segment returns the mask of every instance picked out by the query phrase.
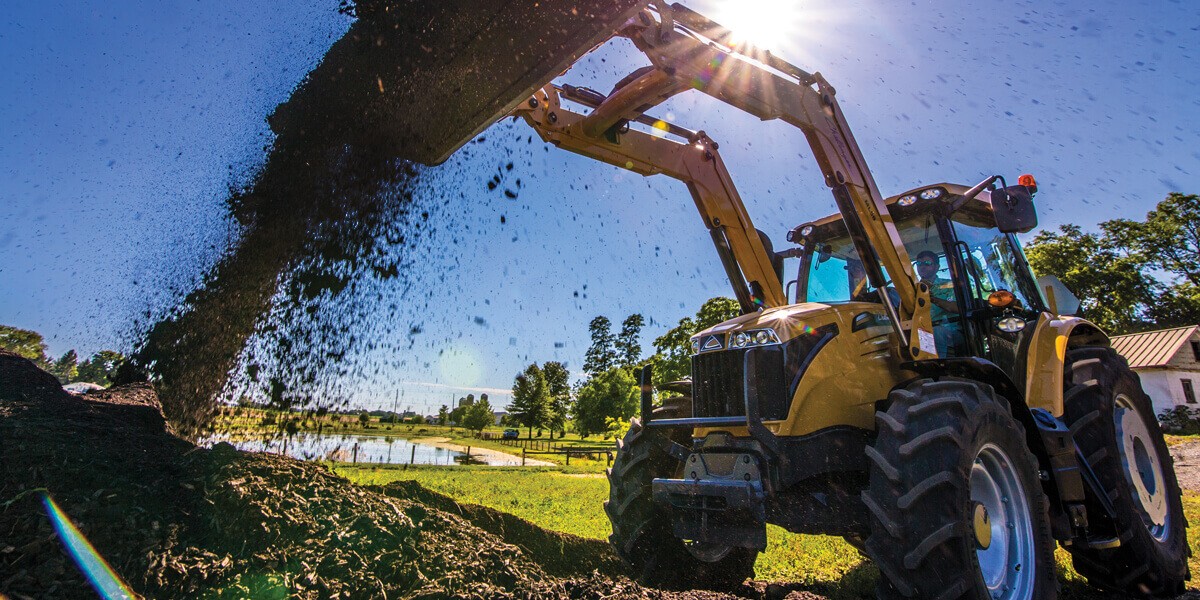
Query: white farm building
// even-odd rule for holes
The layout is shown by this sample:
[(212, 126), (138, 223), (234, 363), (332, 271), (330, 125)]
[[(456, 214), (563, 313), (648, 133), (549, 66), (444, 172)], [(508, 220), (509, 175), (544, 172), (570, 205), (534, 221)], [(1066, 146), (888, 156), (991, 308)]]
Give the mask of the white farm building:
[(1112, 337), (1112, 347), (1127, 359), (1132, 369), (1139, 374), (1143, 387), (1152, 400), (1156, 415), (1180, 405), (1200, 409), (1197, 399), (1198, 388), (1200, 384), (1200, 326), (1185, 327)]

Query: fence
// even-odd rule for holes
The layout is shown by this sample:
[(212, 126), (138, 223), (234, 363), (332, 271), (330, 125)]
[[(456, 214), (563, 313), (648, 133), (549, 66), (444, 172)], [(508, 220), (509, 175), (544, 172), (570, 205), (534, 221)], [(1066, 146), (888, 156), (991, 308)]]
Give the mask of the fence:
[(605, 455), (608, 466), (612, 464), (615, 448), (611, 446), (583, 447), (581, 446), (561, 446), (555, 449), (540, 451), (536, 450), (532, 451), (526, 449), (522, 449), (522, 466), (525, 466), (527, 456), (536, 455), (564, 455), (566, 459), (566, 465), (570, 465), (572, 456), (579, 457), (586, 456), (594, 460), (599, 460), (599, 455)]
[(551, 439), (534, 439), (504, 438), (501, 433), (487, 432), (482, 432), (476, 436), (480, 439), (493, 441), (505, 446), (522, 449), (522, 466), (525, 466), (525, 460), (526, 456), (547, 455), (554, 455), (565, 456), (566, 464), (570, 465), (571, 458), (586, 456), (594, 460), (599, 460), (600, 454), (606, 457), (607, 463), (611, 465), (616, 448), (615, 444), (586, 446), (569, 444), (564, 442), (556, 442)]

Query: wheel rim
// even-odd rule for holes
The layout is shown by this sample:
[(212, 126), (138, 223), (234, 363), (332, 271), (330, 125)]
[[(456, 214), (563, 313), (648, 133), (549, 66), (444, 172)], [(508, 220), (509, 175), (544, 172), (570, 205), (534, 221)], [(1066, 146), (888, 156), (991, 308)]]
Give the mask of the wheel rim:
[(688, 552), (696, 559), (708, 563), (715, 563), (726, 557), (732, 550), (731, 546), (691, 540), (685, 540), (684, 545)]
[(1167, 539), (1169, 519), (1165, 485), (1161, 461), (1148, 426), (1130, 398), (1122, 393), (1115, 398), (1113, 416), (1122, 470), (1126, 482), (1133, 490), (1143, 523), (1154, 538), (1161, 542)]
[(972, 468), (970, 482), (970, 497), (974, 506), (973, 515), (976, 543), (976, 554), (982, 579), (993, 599), (1012, 599), (1029, 598), (1033, 596), (1035, 556), (1031, 513), (1026, 493), (1012, 462), (1004, 451), (992, 444), (987, 444), (980, 449)]

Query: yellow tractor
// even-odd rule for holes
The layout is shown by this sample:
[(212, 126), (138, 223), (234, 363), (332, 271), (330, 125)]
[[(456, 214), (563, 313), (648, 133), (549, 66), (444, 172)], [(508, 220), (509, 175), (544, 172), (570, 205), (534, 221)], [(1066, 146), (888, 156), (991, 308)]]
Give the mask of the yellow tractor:
[[(532, 93), (503, 96), (522, 86), (492, 83), (490, 118), (459, 126), (464, 135), (424, 138), (420, 158), (437, 163), (498, 116), (519, 117), (555, 146), (645, 175), (663, 174), (686, 183), (744, 314), (693, 336), (691, 391), (655, 408), (651, 369), (641, 371), (642, 405), (609, 472), (612, 543), (645, 584), (679, 588), (735, 586), (751, 576), (770, 523), (794, 532), (843, 536), (878, 564), (880, 598), (1046, 599), (1056, 597), (1055, 543), (1071, 552), (1076, 569), (1095, 586), (1139, 596), (1171, 596), (1182, 591), (1188, 576), (1185, 522), (1171, 458), (1140, 382), (1100, 329), (1059, 306), (1051, 285), (1034, 278), (1015, 235), (1036, 227), (1034, 178), (1023, 174), (1014, 185), (995, 175), (973, 186), (939, 183), (883, 198), (826, 79), (750, 45), (733, 42), (729, 30), (678, 4), (613, 2), (613, 10), (590, 9), (560, 30), (575, 32), (570, 57), (612, 37), (629, 39), (651, 63), (626, 77), (608, 95), (585, 87), (544, 83), (562, 71), (563, 61), (521, 68), (522, 85), (543, 77)], [(647, 114), (663, 101), (693, 89), (765, 120), (780, 120), (803, 131), (840, 213), (795, 226), (780, 250), (752, 224), (713, 139)]]

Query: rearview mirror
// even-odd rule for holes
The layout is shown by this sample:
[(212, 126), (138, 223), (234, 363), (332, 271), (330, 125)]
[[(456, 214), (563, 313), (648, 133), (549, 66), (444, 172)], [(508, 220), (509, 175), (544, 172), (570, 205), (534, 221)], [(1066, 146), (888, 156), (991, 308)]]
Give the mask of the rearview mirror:
[(817, 263), (818, 265), (823, 263), (829, 260), (832, 256), (832, 246), (827, 244), (818, 247)]
[(1031, 191), (1025, 185), (1003, 187), (990, 193), (994, 216), (998, 229), (1003, 233), (1025, 233), (1036, 227), (1038, 222)]

